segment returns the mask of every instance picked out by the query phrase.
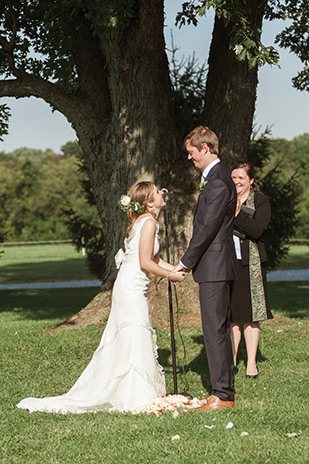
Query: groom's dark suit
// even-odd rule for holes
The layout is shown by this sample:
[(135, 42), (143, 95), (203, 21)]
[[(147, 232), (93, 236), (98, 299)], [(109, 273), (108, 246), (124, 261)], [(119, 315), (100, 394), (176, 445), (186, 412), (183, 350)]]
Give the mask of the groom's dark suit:
[(233, 227), (237, 197), (235, 186), (230, 175), (220, 161), (210, 171), (206, 179), (206, 185), (199, 197), (193, 223), (193, 234), (188, 248), (181, 260), (182, 264), (189, 269), (192, 269), (194, 280), (200, 284), (200, 299), (203, 333), (212, 385), (214, 395), (225, 401), (234, 401), (234, 377), (232, 349), (230, 335), (229, 305), (230, 299), (230, 284), (236, 276), (236, 258), (233, 239)]

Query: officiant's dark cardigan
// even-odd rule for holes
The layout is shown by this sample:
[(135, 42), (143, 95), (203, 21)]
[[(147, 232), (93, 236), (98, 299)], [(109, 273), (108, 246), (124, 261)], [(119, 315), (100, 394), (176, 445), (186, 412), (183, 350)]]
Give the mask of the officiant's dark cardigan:
[(274, 318), (269, 307), (267, 295), (266, 269), (265, 265), (267, 260), (267, 255), (263, 235), (268, 226), (271, 216), (270, 198), (261, 192), (256, 192), (254, 197), (255, 211), (253, 216), (243, 208), (235, 218), (234, 229), (245, 235), (247, 238), (240, 238), (242, 259), (238, 261), (238, 279), (234, 281), (231, 297), (231, 321), (236, 323), (243, 322), (252, 322), (252, 313), (249, 270), (249, 239), (256, 242), (258, 247), (261, 264), (267, 315), (268, 319)]
[(271, 216), (271, 209), (269, 197), (261, 192), (256, 192), (254, 196), (255, 212), (253, 217), (242, 209), (235, 218), (234, 228), (245, 235), (247, 235), (245, 239), (240, 238), (241, 245), (242, 263), (244, 265), (249, 265), (249, 239), (256, 242), (258, 247), (261, 263), (265, 263), (267, 260), (267, 255), (263, 235), (268, 226)]

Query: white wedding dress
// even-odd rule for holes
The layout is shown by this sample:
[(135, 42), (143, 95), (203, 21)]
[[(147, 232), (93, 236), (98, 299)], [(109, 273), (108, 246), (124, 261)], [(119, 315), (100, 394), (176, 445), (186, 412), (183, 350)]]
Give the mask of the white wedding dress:
[[(150, 309), (147, 294), (149, 279), (145, 272), (141, 270), (139, 263), (139, 251), (140, 231), (146, 220), (155, 220), (149, 216), (137, 220), (131, 230), (129, 237), (125, 241), (125, 253), (120, 249), (116, 256), (116, 263), (120, 268), (114, 285), (110, 315), (99, 345), (90, 362), (71, 389), (65, 394), (60, 396), (41, 398), (25, 398), (16, 407), (26, 409), (31, 412), (38, 411), (52, 413), (81, 413), (103, 411), (133, 412), (155, 399), (166, 394), (164, 372), (157, 360), (157, 353), (156, 334), (152, 327)], [(159, 247), (158, 233), (160, 227), (156, 221), (156, 232), (154, 248), (154, 255), (158, 253)]]

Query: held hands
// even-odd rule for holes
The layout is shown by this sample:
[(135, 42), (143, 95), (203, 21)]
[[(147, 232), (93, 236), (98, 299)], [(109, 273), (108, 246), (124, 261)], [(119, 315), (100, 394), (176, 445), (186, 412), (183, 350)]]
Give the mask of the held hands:
[(189, 271), (189, 270), (185, 268), (179, 263), (179, 264), (175, 266), (173, 270), (169, 273), (168, 279), (172, 282), (174, 283), (183, 281), (185, 277), (186, 273), (190, 272)]
[(181, 271), (177, 271), (173, 270), (174, 271), (169, 272), (167, 278), (173, 283), (180, 282), (184, 280), (185, 276), (185, 272)]
[(188, 272), (188, 269), (184, 268), (180, 263), (178, 264), (174, 267), (173, 272), (178, 272), (180, 271), (185, 273)]

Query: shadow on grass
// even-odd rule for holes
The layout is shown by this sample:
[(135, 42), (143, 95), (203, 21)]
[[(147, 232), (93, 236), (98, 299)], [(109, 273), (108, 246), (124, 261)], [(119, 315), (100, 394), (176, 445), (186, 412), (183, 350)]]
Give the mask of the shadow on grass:
[(201, 345), (201, 349), (199, 354), (186, 366), (186, 370), (189, 369), (192, 371), (197, 373), (201, 378), (202, 383), (204, 387), (210, 393), (212, 389), (209, 372), (207, 358), (205, 349), (204, 344), (204, 340), (202, 334), (197, 336), (193, 336), (192, 339), (195, 344)]
[(12, 311), (16, 312), (21, 320), (33, 320), (56, 319), (64, 320), (69, 317), (75, 314), (89, 303), (97, 293), (97, 289), (93, 288), (76, 288), (72, 289), (67, 289), (19, 290), (1, 291), (1, 295), (0, 312), (7, 311)]
[(36, 262), (18, 263), (1, 266), (1, 275), (0, 282), (2, 285), (14, 283), (22, 283), (45, 282), (71, 280), (92, 280), (97, 279), (88, 270), (87, 266), (84, 259), (78, 257), (76, 258), (61, 260), (51, 260)]
[(294, 282), (268, 282), (268, 293), (271, 310), (275, 313), (289, 318), (305, 319), (308, 317), (309, 301), (308, 297), (309, 283), (308, 281), (298, 281)]

